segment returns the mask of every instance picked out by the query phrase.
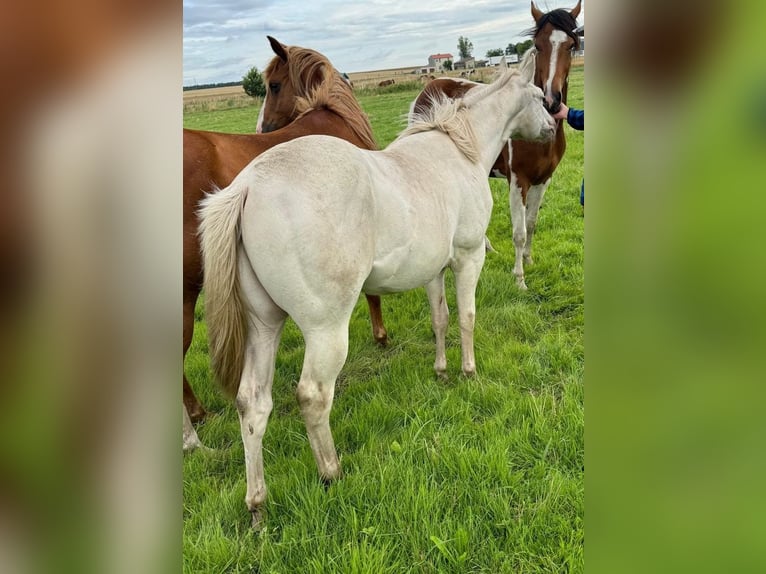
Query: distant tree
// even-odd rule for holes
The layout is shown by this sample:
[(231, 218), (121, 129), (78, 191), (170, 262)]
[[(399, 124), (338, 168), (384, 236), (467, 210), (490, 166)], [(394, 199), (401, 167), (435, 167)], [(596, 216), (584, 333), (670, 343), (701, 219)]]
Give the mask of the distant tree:
[(457, 45), (461, 60), (465, 60), (471, 57), (473, 49), (473, 45), (467, 37), (460, 36)]
[(443, 63), (443, 67), (445, 70), (452, 71), (453, 67), (453, 65), (452, 60), (447, 60)]
[(521, 56), (532, 46), (534, 42), (531, 38), (515, 45), (516, 53)]
[(264, 97), (266, 94), (266, 88), (261, 74), (254, 65), (246, 74), (243, 78), (242, 82), (244, 90), (250, 97)]
[(513, 43), (509, 43), (507, 47), (505, 49), (505, 55), (510, 55), (517, 54), (516, 47)]
[(486, 56), (488, 58), (496, 56), (502, 56), (504, 55), (504, 51), (501, 47), (497, 49), (491, 49), (487, 51)]

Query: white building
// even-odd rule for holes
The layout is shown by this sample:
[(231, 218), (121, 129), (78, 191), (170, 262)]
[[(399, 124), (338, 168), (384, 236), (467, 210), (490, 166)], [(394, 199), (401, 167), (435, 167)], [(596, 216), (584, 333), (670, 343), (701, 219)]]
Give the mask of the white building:
[(444, 62), (453, 60), (452, 54), (446, 53), (441, 53), (439, 54), (433, 54), (428, 57), (428, 66), (438, 72), (444, 71)]

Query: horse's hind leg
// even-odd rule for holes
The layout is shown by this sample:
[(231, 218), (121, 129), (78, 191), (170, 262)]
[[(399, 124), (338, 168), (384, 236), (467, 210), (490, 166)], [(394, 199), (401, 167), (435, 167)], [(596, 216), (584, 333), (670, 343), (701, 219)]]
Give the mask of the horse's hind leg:
[(446, 378), (446, 370), (447, 366), (446, 355), (446, 335), (448, 324), (449, 310), (446, 302), (444, 282), (444, 269), (438, 276), (426, 284), (426, 290), (430, 305), (432, 328), (435, 336), (436, 344), (436, 356), (434, 366), (435, 371), (438, 377)]
[(189, 452), (203, 446), (192, 424), (192, 422), (188, 413), (186, 405), (183, 405), (183, 452)]
[(523, 191), (516, 179), (515, 175), (511, 174), (509, 181), (509, 198), (514, 247), (515, 257), (515, 262), (513, 271), (519, 289), (526, 290), (527, 288), (525, 281), (523, 263), (523, 255), (527, 240), (526, 219), (526, 207), (523, 198)]
[(461, 337), (462, 371), (467, 376), (473, 376), (476, 371), (476, 365), (474, 351), (475, 297), (475, 293), (479, 277), (486, 255), (483, 243), (480, 247), (470, 252), (465, 252), (458, 257), (453, 268), (455, 276), (456, 293)]
[[(191, 344), (193, 336), (194, 324), (194, 309), (199, 294), (199, 290), (190, 290), (184, 287), (183, 318), (183, 357), (184, 359)], [(207, 414), (191, 388), (182, 366), (183, 376), (183, 403), (192, 423), (203, 419)]]
[(527, 237), (523, 255), (525, 264), (533, 264), (531, 253), (533, 237), (536, 229), (536, 223), (543, 198), (550, 183), (550, 177), (544, 184), (530, 186), (527, 196), (526, 225), (526, 235)]
[(380, 297), (376, 295), (366, 295), (372, 326), (374, 340), (380, 345), (384, 347), (387, 345), (387, 332), (383, 322)]
[(303, 369), (297, 389), (297, 396), (305, 422), (309, 440), (321, 477), (326, 480), (338, 478), (340, 474), (340, 466), (336, 452), (329, 422), (330, 413), (333, 401), (335, 382), (346, 359), (348, 348), (348, 320), (316, 329), (303, 329), (306, 347)]
[(263, 453), (262, 442), (269, 416), (273, 407), (272, 390), (276, 354), (286, 315), (273, 301), (257, 279), (244, 256), (240, 256), (240, 275), (241, 287), (253, 312), (248, 316), (248, 334), (242, 375), (236, 399), (236, 405), (239, 416), (245, 456), (247, 487), (245, 502), (252, 515), (253, 528), (259, 528), (262, 517), (262, 508), (266, 498), (266, 488), (263, 465)]

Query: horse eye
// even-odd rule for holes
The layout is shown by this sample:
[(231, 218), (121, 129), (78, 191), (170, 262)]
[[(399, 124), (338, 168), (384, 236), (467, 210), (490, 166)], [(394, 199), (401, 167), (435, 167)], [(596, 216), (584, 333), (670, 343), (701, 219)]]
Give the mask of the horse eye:
[(281, 85), (280, 83), (271, 83), (270, 82), (269, 87), (272, 93), (276, 95), (279, 92)]

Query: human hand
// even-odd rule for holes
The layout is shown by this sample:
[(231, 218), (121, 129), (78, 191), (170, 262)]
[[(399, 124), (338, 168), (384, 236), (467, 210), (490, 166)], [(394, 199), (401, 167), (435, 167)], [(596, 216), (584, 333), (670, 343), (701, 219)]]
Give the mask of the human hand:
[(567, 119), (567, 117), (569, 110), (568, 106), (564, 103), (562, 102), (559, 109), (556, 113), (552, 114), (552, 117), (556, 119)]

